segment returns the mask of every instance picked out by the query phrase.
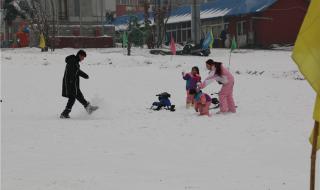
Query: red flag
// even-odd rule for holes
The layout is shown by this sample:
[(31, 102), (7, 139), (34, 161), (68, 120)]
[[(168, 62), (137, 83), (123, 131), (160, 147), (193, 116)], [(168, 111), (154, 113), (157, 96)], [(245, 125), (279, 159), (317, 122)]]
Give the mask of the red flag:
[(172, 55), (176, 55), (176, 48), (174, 39), (172, 33), (171, 34), (170, 47), (170, 49), (172, 53)]

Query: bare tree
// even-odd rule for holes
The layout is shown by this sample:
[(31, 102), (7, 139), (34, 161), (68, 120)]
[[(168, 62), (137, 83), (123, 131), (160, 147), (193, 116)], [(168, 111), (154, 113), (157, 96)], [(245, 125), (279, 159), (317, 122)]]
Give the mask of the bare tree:
[(151, 21), (149, 19), (149, 13), (150, 3), (146, 0), (144, 2), (144, 25), (145, 41), (149, 49), (154, 48), (153, 37), (153, 32), (151, 26)]
[(160, 1), (155, 5), (155, 9), (154, 12), (157, 31), (157, 40), (156, 44), (158, 48), (159, 47), (162, 45), (166, 32), (166, 25), (169, 19), (171, 12), (172, 5), (172, 1), (168, 1), (164, 4), (163, 5)]
[[(52, 51), (54, 51), (55, 41), (55, 32), (56, 34), (55, 19), (56, 15), (55, 14), (55, 8), (53, 0), (50, 0), (50, 4), (47, 5), (47, 1), (45, 0), (30, 0), (29, 3), (30, 8), (29, 9), (28, 14), (29, 12), (29, 20), (31, 28), (37, 35), (38, 37), (41, 33), (43, 34), (45, 39), (46, 45), (47, 46), (49, 45)], [(50, 12), (52, 13), (51, 18), (52, 19), (50, 22)], [(45, 49), (47, 52), (47, 47)]]
[(164, 8), (163, 6), (164, 11), (163, 9), (164, 13), (164, 24), (162, 28), (161, 35), (162, 35), (161, 40), (162, 38), (161, 44), (163, 43), (163, 39), (165, 39), (167, 24), (168, 21), (171, 13), (172, 5), (172, 1), (168, 1), (168, 3)]

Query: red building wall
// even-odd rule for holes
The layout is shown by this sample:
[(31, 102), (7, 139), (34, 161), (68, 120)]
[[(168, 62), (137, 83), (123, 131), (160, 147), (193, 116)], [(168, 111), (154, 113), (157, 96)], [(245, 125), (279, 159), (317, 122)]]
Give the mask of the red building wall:
[(73, 36), (67, 37), (57, 36), (55, 40), (55, 47), (58, 48), (106, 48), (113, 47), (113, 38), (111, 37), (104, 36), (98, 37), (94, 37), (78, 36), (80, 37)]
[(229, 25), (228, 31), (232, 36), (238, 34), (236, 29), (238, 21), (246, 21), (245, 26), (245, 30), (247, 34), (252, 30), (254, 33), (254, 45), (262, 47), (269, 47), (273, 44), (293, 44), (295, 41), (302, 23), (308, 7), (308, 3), (304, 0), (278, 0), (276, 3), (260, 13), (234, 17), (228, 19)]
[(123, 5), (116, 5), (116, 16), (120, 16), (127, 15), (129, 13), (133, 13), (140, 12), (144, 11), (144, 7), (143, 6), (139, 6)]
[(281, 44), (294, 44), (308, 7), (308, 3), (304, 0), (279, 0), (276, 3), (261, 13), (261, 17), (270, 18), (271, 20), (254, 20), (255, 36), (255, 40), (256, 44), (260, 45), (263, 47), (267, 47), (274, 43)]
[(127, 6), (125, 5), (116, 5), (116, 16), (120, 16), (125, 15), (127, 10)]
[(228, 30), (227, 32), (231, 35), (231, 39), (232, 37), (237, 35), (237, 31), (236, 26), (237, 28), (237, 22), (242, 21), (246, 21), (245, 26), (245, 30), (246, 32), (250, 31), (250, 22), (252, 15), (246, 15), (242, 16), (239, 16), (231, 18), (228, 20), (229, 24)]

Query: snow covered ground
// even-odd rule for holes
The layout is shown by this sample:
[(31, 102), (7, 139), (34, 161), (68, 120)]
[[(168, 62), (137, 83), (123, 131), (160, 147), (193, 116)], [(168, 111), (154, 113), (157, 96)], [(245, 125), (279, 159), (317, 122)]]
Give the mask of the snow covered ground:
[[(181, 71), (190, 71), (192, 66), (199, 66), (202, 78), (206, 78), (207, 72), (204, 62), (209, 58), (224, 62), (227, 67), (229, 50), (212, 50), (210, 57), (150, 55), (146, 49), (133, 49), (132, 56), (128, 57), (124, 49), (87, 49), (87, 57), (80, 68), (91, 76), (89, 80), (81, 79), (81, 89), (86, 98), (102, 108), (89, 117), (77, 101), (71, 113), (71, 119), (63, 120), (58, 118), (65, 105), (67, 100), (61, 96), (61, 86), (65, 65), (64, 60), (67, 55), (77, 53), (76, 49), (59, 49), (54, 52), (41, 53), (38, 48), (24, 49), (1, 49), (1, 96), (2, 190), (173, 190), (297, 190), (309, 188), (310, 147), (307, 139), (313, 126), (312, 115), (315, 93), (301, 76), (292, 60), (290, 51), (242, 50), (232, 54), (231, 63), (231, 70), (235, 77), (234, 97), (238, 108), (236, 114), (218, 115), (200, 117), (191, 109), (185, 109), (185, 82), (181, 76)], [(148, 110), (152, 102), (157, 100), (156, 94), (165, 91), (172, 94), (171, 102), (177, 106), (176, 112), (162, 110), (158, 112)], [(220, 87), (217, 83), (203, 90), (209, 93), (218, 92)]]

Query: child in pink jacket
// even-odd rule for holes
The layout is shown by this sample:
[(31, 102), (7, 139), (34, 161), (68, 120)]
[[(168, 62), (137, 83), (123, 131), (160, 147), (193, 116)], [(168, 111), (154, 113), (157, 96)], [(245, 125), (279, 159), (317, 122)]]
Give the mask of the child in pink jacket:
[(234, 104), (233, 94), (234, 78), (230, 72), (223, 66), (221, 62), (216, 62), (211, 59), (210, 59), (206, 61), (206, 66), (209, 71), (209, 75), (208, 76), (202, 84), (201, 82), (201, 88), (205, 88), (206, 86), (214, 81), (216, 81), (220, 84), (222, 84), (222, 87), (219, 93), (220, 111), (220, 113), (224, 113), (229, 112), (235, 113), (236, 111), (235, 102)]
[(194, 107), (196, 112), (199, 112), (200, 116), (203, 115), (211, 116), (211, 114), (209, 112), (209, 107), (211, 103), (211, 98), (208, 94), (204, 93), (198, 88), (196, 89), (191, 89), (189, 92), (189, 94), (194, 95), (194, 98), (195, 102)]
[(194, 105), (194, 96), (192, 95), (190, 95), (189, 91), (192, 89), (196, 89), (197, 87), (197, 83), (202, 81), (199, 73), (199, 68), (197, 66), (193, 66), (191, 71), (190, 73), (186, 73), (182, 72), (182, 76), (185, 81), (186, 79), (186, 95), (187, 93), (186, 102), (186, 108), (190, 108), (189, 107)]

